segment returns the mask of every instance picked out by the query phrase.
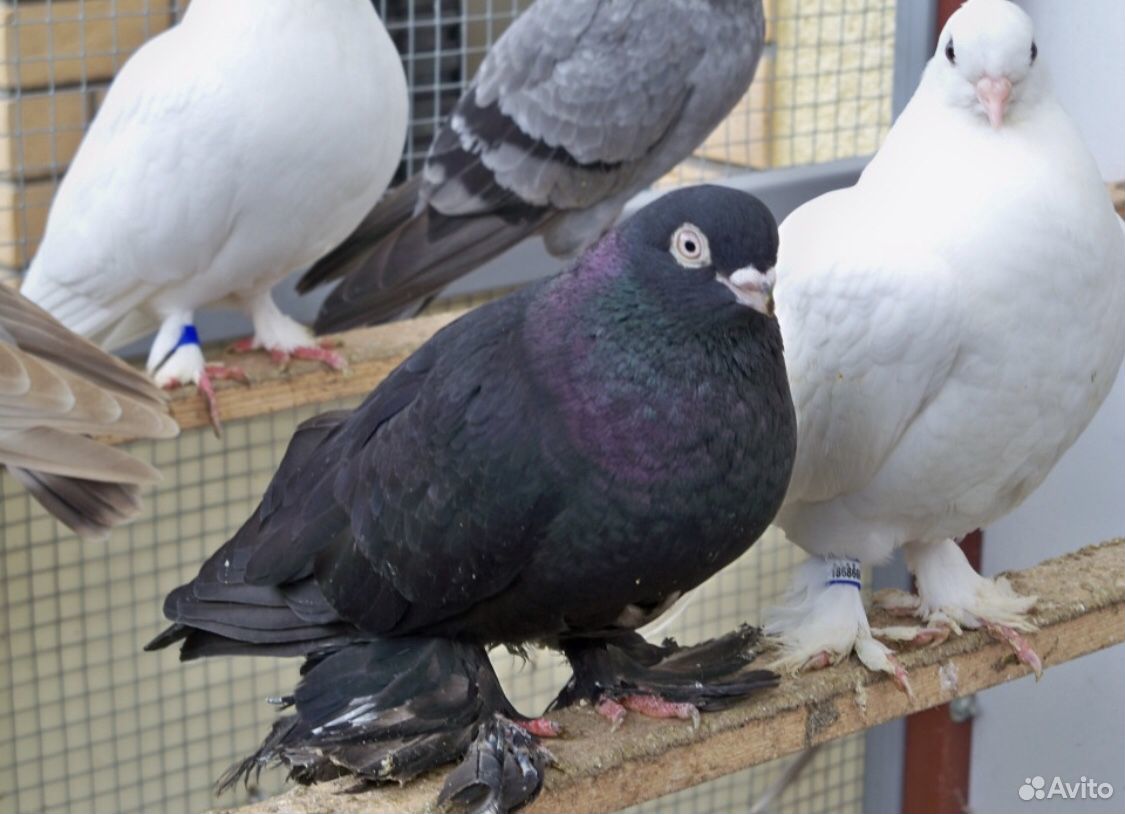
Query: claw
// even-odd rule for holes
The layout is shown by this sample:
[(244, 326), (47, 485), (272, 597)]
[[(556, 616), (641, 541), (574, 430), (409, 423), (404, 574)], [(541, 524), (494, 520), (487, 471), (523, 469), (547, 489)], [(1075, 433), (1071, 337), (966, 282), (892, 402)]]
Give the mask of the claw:
[(940, 626), (938, 627), (930, 627), (920, 628), (915, 636), (911, 641), (912, 644), (919, 645), (936, 645), (945, 642), (948, 638), (951, 632), (949, 627)]
[(515, 724), (529, 733), (537, 737), (544, 738), (555, 738), (561, 735), (563, 730), (561, 724), (553, 720), (543, 717), (537, 718), (514, 721)]
[(215, 380), (230, 380), (237, 381), (244, 384), (250, 384), (249, 376), (239, 367), (230, 365), (212, 364), (205, 365), (205, 371), (208, 376)]
[(904, 692), (912, 702), (916, 699), (909, 681), (908, 673), (890, 649), (870, 636), (857, 638), (855, 649), (856, 654), (862, 663), (869, 669), (873, 671), (885, 672), (890, 676), (898, 688)]
[(888, 655), (888, 660), (893, 668), (892, 679), (898, 688), (906, 694), (909, 700), (913, 702), (915, 700), (915, 696), (909, 681), (908, 674), (906, 670), (896, 658)]
[(1018, 661), (1030, 667), (1036, 676), (1037, 681), (1041, 678), (1043, 670), (1042, 660), (1022, 635), (1012, 627), (999, 624), (986, 622), (984, 626), (988, 633), (999, 641), (1007, 643), (1016, 654)]
[(290, 353), (293, 358), (320, 362), (332, 370), (341, 372), (346, 366), (346, 362), (342, 356), (321, 343), (316, 347), (297, 347)]
[(826, 651), (820, 651), (812, 656), (801, 665), (800, 670), (815, 670), (824, 669), (831, 666), (835, 663), (830, 653)]
[[(210, 424), (216, 437), (222, 438), (222, 427), (218, 401), (213, 382), (219, 380), (235, 380), (245, 384), (249, 384), (249, 378), (240, 368), (215, 364), (206, 364), (198, 376), (197, 389), (206, 402)], [(164, 389), (171, 390), (183, 386), (183, 382), (177, 378), (173, 378), (164, 383)]]
[(897, 626), (871, 629), (872, 635), (877, 639), (884, 642), (897, 642), (920, 646), (943, 643), (952, 632), (949, 626), (939, 625), (926, 627), (906, 626)]
[(693, 730), (698, 730), (700, 723), (700, 714), (698, 708), (692, 704), (671, 702), (654, 695), (633, 694), (620, 697), (619, 702), (624, 708), (649, 717), (662, 719), (671, 718), (691, 721)]
[(228, 345), (226, 349), (228, 353), (239, 354), (248, 353), (255, 350), (254, 341), (252, 337), (247, 337), (236, 341)]
[(595, 708), (598, 714), (605, 718), (610, 722), (611, 728), (611, 732), (617, 730), (622, 724), (627, 716), (627, 712), (626, 708), (612, 698), (604, 697), (598, 701)]
[(273, 364), (284, 369), (292, 359), (316, 361), (335, 371), (346, 369), (346, 360), (333, 350), (343, 344), (337, 339), (322, 339), (312, 346), (299, 346), (289, 350), (281, 348), (268, 348), (258, 344), (254, 338), (249, 337), (234, 342), (227, 347), (228, 352), (239, 354), (252, 352), (261, 348), (267, 351)]

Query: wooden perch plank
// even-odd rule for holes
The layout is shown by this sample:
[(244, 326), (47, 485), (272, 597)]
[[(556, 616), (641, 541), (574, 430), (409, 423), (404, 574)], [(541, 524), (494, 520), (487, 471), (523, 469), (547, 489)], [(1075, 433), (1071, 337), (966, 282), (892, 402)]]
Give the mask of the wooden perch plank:
[[(208, 359), (239, 366), (247, 373), (253, 383), (249, 386), (229, 381), (215, 384), (224, 422), (256, 416), (291, 408), (348, 397), (367, 394), (396, 366), (441, 328), (463, 314), (463, 309), (376, 327), (352, 331), (333, 337), (341, 343), (338, 350), (348, 362), (348, 370), (334, 373), (317, 362), (293, 361), (287, 370), (281, 370), (270, 362), (267, 354), (208, 353)], [(206, 404), (193, 386), (174, 391), (171, 403), (172, 415), (183, 430), (209, 426)]]
[[(850, 734), (1029, 674), (1028, 668), (1016, 662), (1010, 649), (980, 632), (970, 632), (937, 646), (909, 649), (902, 653), (902, 662), (909, 669), (916, 698), (913, 703), (884, 676), (872, 676), (853, 660), (833, 668), (784, 680), (779, 688), (763, 693), (750, 703), (719, 713), (705, 715), (698, 733), (682, 722), (668, 723), (631, 715), (622, 728), (614, 732), (590, 709), (567, 710), (553, 716), (565, 726), (565, 736), (549, 743), (559, 765), (548, 772), (544, 790), (528, 812), (608, 812), (668, 794)], [(1125, 640), (1125, 540), (1120, 539), (1072, 553), (1008, 576), (1017, 592), (1040, 597), (1033, 617), (1041, 629), (1028, 637), (1048, 668)], [(407, 786), (382, 788), (359, 794), (342, 794), (349, 781), (296, 788), (281, 796), (243, 808), (238, 812), (424, 812), (432, 809), (444, 774), (435, 773)], [(873, 612), (872, 625), (893, 623)]]

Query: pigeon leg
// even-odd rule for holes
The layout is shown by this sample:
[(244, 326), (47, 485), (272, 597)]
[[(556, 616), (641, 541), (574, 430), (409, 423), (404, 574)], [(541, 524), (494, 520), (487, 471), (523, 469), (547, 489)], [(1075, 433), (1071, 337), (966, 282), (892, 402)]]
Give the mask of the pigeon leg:
[(634, 632), (616, 634), (598, 639), (581, 638), (563, 642), (562, 648), (574, 670), (573, 676), (550, 707), (556, 709), (587, 701), (617, 729), (631, 710), (648, 717), (690, 720), (697, 728), (701, 712), (725, 708), (777, 682), (777, 675), (768, 671), (746, 669), (756, 654), (759, 637), (758, 629), (744, 626), (731, 634), (690, 647), (681, 647), (669, 639), (660, 645), (651, 644)]
[(281, 701), (293, 711), (279, 719), (257, 752), (230, 769), (219, 782), (220, 791), (273, 763), (283, 763), (298, 782), (311, 783), (353, 773), (360, 784), (406, 781), (446, 764), (457, 763), (445, 781), (438, 803), (460, 810), (506, 814), (528, 803), (538, 794), (546, 766), (553, 762), (549, 751), (539, 744), (538, 738), (559, 735), (560, 727), (547, 719), (529, 718), (518, 713), (506, 697), (483, 646), (429, 637), (403, 638), (352, 643), (316, 662), (304, 675), (296, 692)]
[(546, 766), (552, 762), (551, 756), (522, 725), (498, 715), (482, 723), (463, 760), (447, 777), (437, 801), (439, 808), (483, 814), (513, 811), (527, 804), (538, 795)]
[(261, 350), (267, 350), (273, 363), (285, 369), (292, 359), (308, 360), (319, 362), (332, 370), (339, 371), (346, 368), (346, 362), (342, 355), (334, 350), (341, 343), (332, 339), (316, 339), (309, 330), (279, 311), (268, 290), (245, 299), (245, 307), (254, 323), (255, 336), (234, 342), (227, 350), (236, 353), (246, 353)]
[(795, 674), (803, 670), (822, 669), (841, 662), (854, 652), (864, 666), (873, 671), (887, 673), (898, 687), (912, 699), (913, 693), (907, 672), (888, 647), (876, 639), (876, 632), (870, 627), (860, 592), (860, 570), (858, 564), (848, 560), (829, 560), (815, 557), (800, 566), (788, 604), (769, 610), (766, 633), (776, 639), (781, 652), (769, 668)]
[(950, 635), (960, 635), (964, 629), (983, 629), (995, 638), (1009, 645), (1020, 662), (1030, 667), (1038, 678), (1043, 668), (1041, 659), (1021, 634), (1037, 629), (1027, 616), (1036, 601), (1035, 597), (1019, 596), (1004, 577), (988, 579), (978, 575), (953, 539), (935, 543), (910, 543), (905, 547), (907, 564), (915, 576), (919, 594), (911, 595), (900, 592), (882, 592), (875, 597), (876, 606), (897, 614), (911, 614), (923, 620), (925, 626), (885, 628), (875, 632), (882, 637), (919, 644), (931, 644), (943, 641)]
[(541, 738), (555, 738), (562, 735), (562, 726), (557, 721), (544, 717), (524, 719), (517, 719), (512, 722), (532, 735)]
[(221, 417), (214, 382), (224, 380), (234, 380), (247, 384), (250, 380), (239, 367), (206, 362), (194, 326), (187, 324), (181, 328), (179, 340), (155, 369), (154, 378), (158, 386), (168, 390), (194, 383), (207, 405), (209, 419), (216, 436), (221, 438)]

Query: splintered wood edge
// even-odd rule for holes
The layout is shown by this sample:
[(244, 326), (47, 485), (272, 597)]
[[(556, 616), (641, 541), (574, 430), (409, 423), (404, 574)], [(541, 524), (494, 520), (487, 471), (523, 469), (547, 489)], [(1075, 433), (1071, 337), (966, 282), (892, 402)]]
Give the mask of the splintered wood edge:
[[(554, 716), (564, 727), (564, 737), (548, 743), (559, 764), (548, 771), (543, 792), (528, 812), (610, 812), (671, 793), (911, 714), (1030, 674), (1029, 668), (1016, 662), (1009, 648), (976, 631), (935, 646), (904, 649), (900, 658), (909, 671), (915, 697), (912, 702), (885, 677), (868, 674), (853, 660), (822, 671), (784, 678), (780, 687), (728, 711), (704, 715), (698, 733), (682, 722), (659, 722), (632, 715), (616, 733), (590, 709), (565, 710)], [(1040, 630), (1027, 636), (1049, 670), (1054, 666), (1125, 640), (1125, 539), (1094, 545), (1006, 576), (1018, 592), (1039, 597), (1033, 617)], [(304, 814), (315, 812), (432, 812), (444, 772), (435, 772), (403, 787), (388, 786), (356, 794), (342, 793), (354, 784), (346, 780), (309, 787), (297, 787), (280, 796), (237, 809), (240, 813), (257, 812)], [(873, 612), (872, 624), (884, 624), (888, 620)]]

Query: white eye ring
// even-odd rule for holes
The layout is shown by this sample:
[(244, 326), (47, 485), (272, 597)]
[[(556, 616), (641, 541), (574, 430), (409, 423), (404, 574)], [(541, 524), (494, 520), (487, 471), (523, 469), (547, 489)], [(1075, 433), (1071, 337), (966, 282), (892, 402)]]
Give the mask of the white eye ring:
[(690, 223), (685, 223), (674, 232), (671, 239), (670, 252), (678, 264), (687, 268), (702, 268), (711, 264), (711, 254), (707, 237), (698, 227)]

